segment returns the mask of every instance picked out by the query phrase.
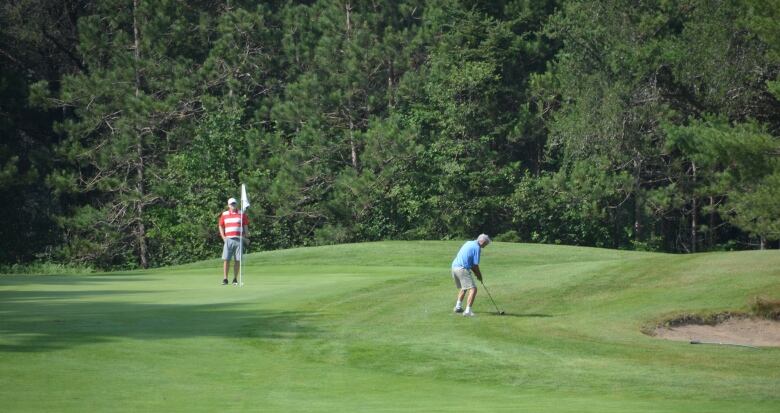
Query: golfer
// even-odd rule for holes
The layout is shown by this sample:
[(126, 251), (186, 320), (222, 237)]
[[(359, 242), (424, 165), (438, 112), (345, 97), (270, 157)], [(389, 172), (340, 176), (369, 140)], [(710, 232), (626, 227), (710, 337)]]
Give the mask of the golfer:
[(249, 221), (246, 215), (238, 211), (237, 202), (235, 198), (230, 198), (228, 201), (228, 210), (223, 212), (220, 217), (218, 226), (220, 235), (224, 242), (222, 257), (224, 261), (223, 266), (223, 285), (228, 285), (228, 273), (231, 259), (235, 258), (232, 284), (237, 286), (238, 282), (237, 277), (239, 273), (241, 257), (239, 253), (239, 246), (243, 238), (246, 246), (250, 241), (245, 237), (249, 237), (248, 228)]
[[(452, 274), (455, 284), (458, 289), (456, 304), (454, 310), (455, 313), (463, 313), (463, 316), (474, 316), (472, 309), (473, 304), (477, 291), (477, 289), (471, 274), (472, 270), (479, 280), (482, 281), (482, 276), (479, 267), (481, 249), (487, 246), (491, 241), (487, 234), (480, 234), (476, 240), (468, 241), (463, 244), (452, 263), (451, 268)], [(463, 311), (462, 302), (467, 290), (469, 293), (465, 310)]]

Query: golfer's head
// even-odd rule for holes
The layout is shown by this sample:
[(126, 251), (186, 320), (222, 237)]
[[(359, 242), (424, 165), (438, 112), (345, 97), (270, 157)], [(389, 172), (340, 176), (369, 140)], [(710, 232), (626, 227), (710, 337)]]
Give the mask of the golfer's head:
[(481, 248), (483, 248), (487, 246), (491, 241), (488, 235), (486, 234), (480, 234), (477, 239), (477, 241)]
[(237, 208), (237, 202), (235, 198), (229, 198), (227, 204), (228, 202), (228, 207), (232, 210), (236, 210)]

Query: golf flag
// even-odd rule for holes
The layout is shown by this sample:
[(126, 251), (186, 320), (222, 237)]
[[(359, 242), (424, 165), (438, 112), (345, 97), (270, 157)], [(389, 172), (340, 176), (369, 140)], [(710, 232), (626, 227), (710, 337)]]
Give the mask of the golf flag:
[(247, 194), (245, 184), (242, 184), (241, 191), (241, 208), (242, 214), (250, 205), (250, 203)]

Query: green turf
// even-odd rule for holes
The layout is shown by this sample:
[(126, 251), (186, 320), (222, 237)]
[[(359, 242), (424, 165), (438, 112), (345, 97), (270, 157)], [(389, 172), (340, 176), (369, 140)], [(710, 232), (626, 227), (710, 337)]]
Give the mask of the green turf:
[(654, 339), (639, 332), (644, 324), (673, 313), (746, 310), (752, 296), (780, 297), (780, 251), (670, 255), (556, 246), (494, 243), (484, 250), (482, 268), (493, 296), (508, 314), (502, 317), (489, 314), (493, 306), (481, 290), (473, 320), (451, 314), (455, 291), (447, 268), (461, 242), (382, 242), (257, 253), (248, 256), (244, 288), (219, 286), (221, 264), (218, 260), (148, 271), (87, 275), (0, 275), (0, 411), (364, 411), (695, 412), (780, 412), (780, 348), (747, 348), (691, 345)]

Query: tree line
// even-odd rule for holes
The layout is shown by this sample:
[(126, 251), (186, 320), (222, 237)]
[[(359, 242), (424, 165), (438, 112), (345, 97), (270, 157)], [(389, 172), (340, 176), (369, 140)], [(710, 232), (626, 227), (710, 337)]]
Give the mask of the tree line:
[(780, 0), (579, 1), (347, 0), (322, 1), (16, 0), (0, 5), (0, 189), (1, 263), (66, 262), (105, 268), (145, 268), (214, 257), (220, 251), (216, 217), (244, 181), (253, 200), (250, 215), (254, 248), (264, 249), (389, 239), (453, 239), (488, 232), (497, 240), (554, 243), (675, 252), (775, 247), (780, 234)]

